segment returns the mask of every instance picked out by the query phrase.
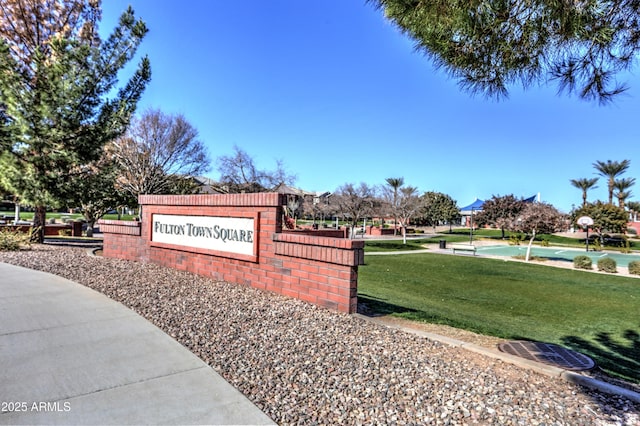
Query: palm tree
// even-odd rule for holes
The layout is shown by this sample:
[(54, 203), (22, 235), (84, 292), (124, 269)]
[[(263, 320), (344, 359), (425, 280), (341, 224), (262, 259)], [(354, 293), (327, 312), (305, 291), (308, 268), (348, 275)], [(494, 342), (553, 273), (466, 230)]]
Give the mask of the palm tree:
[(627, 203), (626, 204), (628, 209), (631, 211), (632, 221), (636, 221), (638, 213), (640, 213), (640, 202), (636, 201), (631, 201)]
[(401, 178), (387, 178), (386, 181), (393, 191), (392, 209), (394, 216), (394, 237), (397, 232), (397, 226), (396, 228), (397, 220), (398, 198), (398, 192), (400, 188), (404, 185), (404, 178), (400, 177)]
[(625, 200), (631, 196), (631, 191), (627, 190), (632, 187), (635, 183), (635, 178), (625, 178), (614, 181), (614, 187), (616, 191), (616, 196), (618, 199), (620, 208), (624, 208)]
[(596, 184), (599, 178), (590, 178), (592, 179), (584, 178), (579, 179), (571, 179), (570, 181), (573, 186), (577, 188), (582, 190), (583, 207), (587, 204), (587, 192), (588, 190), (597, 188)]
[(606, 162), (600, 161), (596, 161), (593, 165), (600, 175), (608, 179), (608, 186), (609, 204), (613, 204), (613, 196), (615, 180), (629, 168), (630, 164), (630, 160), (624, 160), (620, 162), (608, 160)]

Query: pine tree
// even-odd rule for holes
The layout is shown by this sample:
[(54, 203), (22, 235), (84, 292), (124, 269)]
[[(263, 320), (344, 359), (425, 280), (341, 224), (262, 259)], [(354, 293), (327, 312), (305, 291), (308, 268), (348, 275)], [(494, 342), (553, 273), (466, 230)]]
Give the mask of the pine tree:
[(141, 60), (135, 73), (114, 96), (118, 73), (134, 56), (147, 31), (145, 23), (135, 17), (132, 7), (122, 14), (118, 26), (106, 40), (99, 40), (97, 26), (100, 19), (100, 0), (13, 0), (0, 2), (0, 151), (0, 181), (27, 203), (35, 206), (34, 226), (37, 231), (35, 240), (41, 242), (44, 238), (44, 225), (47, 206), (65, 205), (66, 201), (75, 199), (73, 183), (80, 166), (98, 159), (105, 143), (123, 135), (150, 76), (150, 65), (146, 56)]
[(536, 83), (556, 80), (561, 91), (566, 91), (587, 100), (594, 100), (605, 103), (627, 88), (616, 81), (616, 75), (632, 66), (640, 50), (640, 15), (637, 1), (617, 0), (565, 1), (517, 0), (512, 1), (490, 0), (465, 1), (459, 0), (368, 0), (383, 11), (388, 18), (405, 34), (415, 41), (416, 49), (428, 57), (458, 80), (462, 88), (497, 98), (507, 96), (509, 84), (520, 82), (525, 88)]

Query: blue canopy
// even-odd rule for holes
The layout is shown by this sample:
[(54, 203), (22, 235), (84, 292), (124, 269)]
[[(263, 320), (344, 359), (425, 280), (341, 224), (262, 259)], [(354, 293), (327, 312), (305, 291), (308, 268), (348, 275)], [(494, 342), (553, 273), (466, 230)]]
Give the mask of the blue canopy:
[(483, 204), (484, 204), (484, 200), (476, 199), (474, 202), (467, 206), (460, 208), (460, 211), (470, 211), (472, 210), (477, 211), (482, 210)]

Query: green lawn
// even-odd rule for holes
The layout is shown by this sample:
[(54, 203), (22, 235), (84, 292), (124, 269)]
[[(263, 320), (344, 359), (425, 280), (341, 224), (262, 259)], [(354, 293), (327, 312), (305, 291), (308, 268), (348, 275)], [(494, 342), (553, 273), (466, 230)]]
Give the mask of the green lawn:
[[(546, 240), (550, 245), (557, 246), (579, 247), (584, 248), (585, 246), (585, 239), (567, 237), (559, 235), (539, 234), (535, 240), (535, 244), (540, 244), (542, 240)], [(501, 231), (496, 229), (483, 229), (474, 229), (474, 239), (485, 239), (502, 240), (501, 235)], [(465, 239), (469, 241), (470, 237), (468, 228), (457, 228), (450, 233), (448, 232), (443, 234), (444, 237), (451, 238), (455, 238), (456, 237)], [(630, 235), (629, 243), (631, 249), (639, 249), (639, 244), (634, 235)], [(509, 236), (513, 233), (505, 231), (505, 240), (509, 240)], [(607, 246), (607, 248), (615, 249), (619, 247)], [(529, 241), (527, 240), (522, 242), (521, 244), (525, 244)]]
[(591, 356), (606, 371), (610, 374), (640, 383), (640, 279), (630, 278), (491, 259), (433, 254), (429, 253), (387, 256), (365, 256), (365, 265), (359, 268), (359, 300), (379, 312), (414, 320), (445, 324), (485, 334), (512, 339), (527, 339), (560, 344)]
[[(466, 231), (462, 230), (458, 230), (451, 233), (444, 233), (433, 237), (421, 238), (415, 238), (415, 235), (410, 235), (406, 245), (404, 245), (400, 236), (398, 240), (367, 240), (365, 243), (365, 252), (397, 251), (423, 249), (422, 245), (427, 244), (438, 244), (440, 240), (444, 240), (448, 243), (470, 243), (470, 237), (468, 229)], [(554, 235), (548, 235), (544, 234), (539, 237), (545, 239), (552, 246), (567, 247), (584, 249), (585, 245), (584, 240)], [(509, 241), (508, 237), (510, 233), (506, 233), (506, 238), (503, 240), (500, 236), (500, 230), (483, 230), (474, 230), (473, 241), (475, 242), (479, 240), (494, 240), (498, 243), (504, 243)], [(630, 239), (630, 248), (637, 251), (639, 247), (639, 241)], [(620, 247), (607, 246), (600, 249), (620, 251)], [(536, 239), (533, 244), (539, 246), (542, 244), (540, 240)], [(528, 240), (524, 240), (519, 243), (524, 246), (528, 244)]]

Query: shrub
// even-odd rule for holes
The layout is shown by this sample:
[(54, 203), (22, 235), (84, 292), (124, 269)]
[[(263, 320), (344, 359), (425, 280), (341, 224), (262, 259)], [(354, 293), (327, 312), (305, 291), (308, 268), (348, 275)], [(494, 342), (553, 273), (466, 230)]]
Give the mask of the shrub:
[[(531, 255), (529, 258), (529, 261), (541, 262), (545, 262), (549, 260), (548, 258), (543, 257), (539, 257)], [(526, 259), (526, 255), (514, 255), (516, 256), (512, 256), (512, 258), (519, 260), (524, 260)]]
[(631, 247), (629, 239), (625, 237), (624, 240), (624, 244), (620, 250), (621, 252), (626, 254), (631, 253)]
[(631, 261), (630, 263), (629, 261), (628, 267), (629, 273), (635, 275), (640, 275), (640, 261)]
[(631, 235), (636, 235), (638, 234), (636, 229), (631, 227), (627, 228), (627, 233)]
[(509, 240), (508, 244), (511, 245), (520, 245), (521, 241), (524, 241), (525, 237), (525, 235), (521, 233), (513, 233), (509, 235)]
[(29, 246), (31, 239), (31, 232), (23, 232), (18, 229), (13, 229), (7, 228), (0, 231), (0, 251), (15, 251), (19, 250), (24, 246)]
[(58, 231), (58, 235), (62, 237), (69, 236), (71, 236), (72, 233), (70, 229), (61, 229)]
[(617, 271), (617, 265), (615, 260), (611, 258), (605, 257), (600, 259), (599, 259), (597, 263), (598, 270), (601, 271), (612, 273), (616, 273)]
[(541, 237), (541, 246), (545, 247), (549, 247), (550, 243), (550, 240), (548, 236), (545, 236)]
[(592, 268), (592, 262), (591, 258), (585, 255), (580, 255), (575, 257), (573, 261), (574, 265), (574, 268), (578, 269), (582, 269), (591, 270)]

